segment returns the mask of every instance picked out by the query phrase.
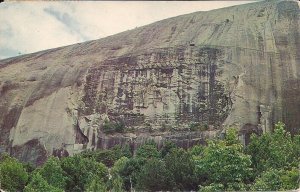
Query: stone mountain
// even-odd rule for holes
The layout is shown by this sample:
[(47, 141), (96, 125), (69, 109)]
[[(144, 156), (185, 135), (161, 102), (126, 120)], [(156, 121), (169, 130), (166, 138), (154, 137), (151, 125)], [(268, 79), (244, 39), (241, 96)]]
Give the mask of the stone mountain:
[[(280, 120), (284, 122), (292, 133), (299, 133), (300, 123), (300, 54), (299, 5), (293, 1), (265, 1), (204, 12), (198, 12), (168, 19), (101, 39), (7, 59), (0, 61), (0, 151), (6, 151), (24, 161), (30, 161), (40, 165), (51, 154), (58, 156), (71, 155), (85, 149), (109, 148), (117, 144), (129, 144), (133, 149), (148, 139), (154, 139), (159, 145), (167, 139), (172, 140), (182, 147), (188, 147), (197, 143), (203, 143), (205, 138), (218, 135), (229, 126), (239, 127), (241, 136), (247, 142), (250, 133), (270, 131), (275, 123)], [(112, 130), (115, 128), (124, 129), (123, 131)]]

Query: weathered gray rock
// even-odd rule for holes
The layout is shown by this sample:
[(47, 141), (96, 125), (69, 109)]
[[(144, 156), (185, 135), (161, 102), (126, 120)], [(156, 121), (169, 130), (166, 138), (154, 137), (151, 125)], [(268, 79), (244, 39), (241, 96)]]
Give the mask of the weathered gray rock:
[[(299, 7), (297, 3), (292, 1), (266, 1), (205, 12), (198, 12), (168, 19), (98, 40), (44, 51), (0, 61), (0, 151), (5, 150), (26, 161), (41, 163), (46, 155), (54, 154), (60, 156), (72, 154), (88, 148), (109, 148), (116, 144), (129, 144), (134, 148), (148, 139), (154, 139), (159, 145), (167, 139), (175, 141), (179, 146), (188, 147), (196, 143), (203, 143), (205, 138), (214, 136), (230, 125), (239, 127), (244, 137), (249, 132), (269, 131), (275, 122), (280, 120), (286, 123), (288, 128), (294, 133), (299, 133), (300, 123), (300, 50)], [(126, 124), (125, 133), (104, 134), (103, 125), (106, 120), (116, 124), (121, 123)], [(201, 131), (187, 131), (196, 124)]]

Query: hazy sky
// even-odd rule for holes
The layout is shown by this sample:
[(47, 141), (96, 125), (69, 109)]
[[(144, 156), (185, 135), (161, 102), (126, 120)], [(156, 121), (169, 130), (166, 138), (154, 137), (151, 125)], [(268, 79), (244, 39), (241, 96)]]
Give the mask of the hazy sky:
[(27, 2), (5, 2), (0, 4), (0, 59), (6, 58), (22, 54), (30, 53), (42, 50), (105, 37), (114, 34), (130, 29), (152, 23), (152, 22), (179, 15), (199, 11), (204, 11), (241, 4), (249, 3), (254, 1), (166, 1), (168, 2), (160, 1), (111, 1), (103, 2), (99, 1), (89, 2), (79, 1), (59, 2), (39, 2), (35, 1)]

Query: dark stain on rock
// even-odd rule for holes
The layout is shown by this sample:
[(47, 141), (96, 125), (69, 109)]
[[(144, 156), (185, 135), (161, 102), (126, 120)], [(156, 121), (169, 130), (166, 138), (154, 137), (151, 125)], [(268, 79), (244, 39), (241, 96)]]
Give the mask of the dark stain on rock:
[(241, 135), (245, 138), (243, 138), (245, 146), (246, 144), (247, 146), (250, 142), (250, 138), (252, 134), (261, 135), (263, 132), (263, 130), (259, 127), (256, 125), (250, 124), (252, 123), (248, 123), (244, 125), (243, 126), (239, 131), (239, 135)]
[(171, 141), (177, 146), (182, 148), (187, 149), (194, 146), (195, 145), (205, 145), (206, 143), (207, 136), (201, 132), (187, 132), (183, 133), (170, 133), (166, 135), (163, 135), (160, 139), (154, 138), (156, 137), (151, 135), (145, 136), (138, 136), (135, 138), (124, 137), (121, 135), (103, 135), (99, 136), (97, 146), (98, 149), (109, 149), (117, 145), (123, 146), (128, 145), (133, 153), (142, 145), (148, 141), (154, 141), (159, 149), (161, 148), (166, 141)]
[(52, 155), (55, 157), (61, 158), (64, 157), (68, 157), (69, 155), (68, 151), (66, 149), (62, 148), (58, 149), (53, 149)]
[(47, 152), (45, 148), (40, 143), (38, 139), (33, 139), (20, 146), (15, 146), (10, 149), (10, 155), (24, 162), (30, 162), (38, 166), (43, 164), (47, 159)]
[(16, 83), (11, 81), (5, 81), (1, 83), (0, 81), (0, 96), (2, 96), (7, 92), (10, 90), (12, 90), (17, 88), (20, 86)]
[[(135, 110), (147, 109), (147, 105), (153, 102), (156, 108), (157, 103), (163, 103), (165, 110), (169, 108), (168, 104), (163, 102), (165, 95), (162, 95), (161, 89), (167, 90), (171, 93), (174, 86), (178, 86), (177, 94), (179, 99), (178, 108), (175, 119), (179, 122), (183, 123), (189, 121), (194, 121), (212, 125), (219, 126), (227, 117), (232, 104), (228, 98), (224, 93), (224, 85), (216, 79), (223, 73), (217, 67), (218, 58), (223, 54), (219, 49), (207, 47), (193, 47), (195, 55), (189, 58), (185, 53), (189, 46), (182, 46), (175, 48), (168, 48), (158, 49), (139, 55), (134, 55), (117, 58), (112, 58), (103, 62), (99, 67), (95, 67), (88, 70), (84, 87), (84, 95), (83, 100), (85, 104), (80, 115), (89, 115), (95, 112), (110, 114), (126, 115), (125, 122), (127, 126), (143, 124), (144, 116), (140, 116), (138, 112), (132, 112)], [(195, 89), (190, 85), (197, 77), (198, 85), (197, 95), (190, 95), (189, 91)], [(177, 58), (171, 65), (166, 61)], [(145, 97), (151, 98), (152, 101), (145, 102)], [(178, 83), (176, 79), (174, 75), (179, 75)], [(157, 117), (163, 121), (164, 117)], [(176, 69), (178, 74), (173, 74)], [(153, 89), (152, 93), (149, 89)]]
[[(14, 107), (8, 111), (8, 113), (4, 116), (2, 124), (0, 126), (1, 133), (0, 136), (0, 145), (3, 145), (8, 144), (9, 139), (9, 135), (10, 131), (13, 127), (16, 127), (18, 120), (21, 114), (22, 109), (20, 106), (16, 106)], [(5, 111), (2, 112), (5, 113)]]
[(290, 80), (285, 82), (283, 86), (283, 93), (282, 97), (283, 99), (282, 103), (283, 109), (282, 108), (283, 113), (283, 117), (282, 121), (286, 124), (286, 126), (291, 133), (292, 135), (299, 134), (300, 134), (300, 122), (299, 118), (300, 116), (300, 80)]
[(95, 147), (96, 145), (96, 140), (95, 142), (96, 136), (95, 132), (93, 132), (92, 136), (92, 140), (91, 143), (92, 141), (91, 145)]

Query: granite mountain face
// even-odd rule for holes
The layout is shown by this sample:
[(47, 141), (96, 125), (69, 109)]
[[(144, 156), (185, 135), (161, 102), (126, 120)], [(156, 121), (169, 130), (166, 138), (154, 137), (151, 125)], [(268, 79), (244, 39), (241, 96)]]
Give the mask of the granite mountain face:
[(12, 58), (0, 61), (0, 150), (8, 152), (22, 160), (40, 164), (51, 154), (58, 156), (71, 155), (85, 149), (108, 148), (118, 144), (128, 144), (133, 148), (149, 139), (154, 139), (159, 145), (166, 140), (172, 140), (182, 147), (188, 147), (197, 143), (203, 143), (205, 138), (218, 135), (229, 126), (239, 127), (241, 136), (247, 143), (250, 133), (270, 131), (274, 123), (280, 120), (284, 122), (292, 133), (299, 133), (300, 125), (300, 53), (299, 5), (293, 1), (265, 1), (204, 12), (198, 12), (163, 20), (155, 23), (101, 39)]

